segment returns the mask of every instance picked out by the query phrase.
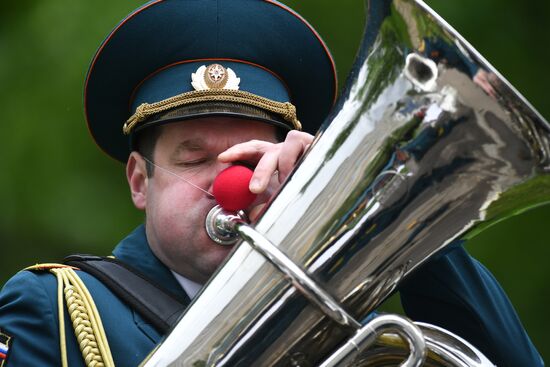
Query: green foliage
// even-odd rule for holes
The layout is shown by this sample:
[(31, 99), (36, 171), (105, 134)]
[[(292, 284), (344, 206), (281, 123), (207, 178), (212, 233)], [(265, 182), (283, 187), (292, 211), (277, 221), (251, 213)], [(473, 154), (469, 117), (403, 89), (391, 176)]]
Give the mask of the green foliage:
[[(142, 3), (135, 0), (106, 1), (26, 0), (2, 3), (0, 14), (0, 89), (2, 178), (0, 182), (0, 202), (2, 206), (0, 233), (4, 250), (1, 262), (0, 284), (17, 270), (37, 262), (60, 261), (63, 255), (74, 252), (108, 254), (116, 242), (142, 221), (143, 214), (132, 208), (122, 165), (103, 155), (91, 140), (85, 124), (82, 105), (82, 88), (87, 67), (98, 45), (122, 17)], [(546, 117), (550, 118), (546, 87), (550, 82), (547, 70), (550, 36), (546, 22), (550, 14), (550, 2), (539, 0), (527, 2), (504, 0), (430, 0), (430, 4), (475, 46)], [(550, 205), (536, 209), (500, 223), (470, 241), (469, 248), (497, 277), (511, 298), (531, 336), (544, 356), (550, 356), (550, 343), (545, 331), (550, 325), (550, 317), (544, 302), (550, 297), (550, 270), (545, 261), (550, 255), (549, 236), (544, 232), (550, 220)], [(361, 38), (364, 20), (362, 2), (355, 0), (303, 0), (286, 2), (310, 21), (329, 45), (336, 59), (341, 86), (347, 76)]]

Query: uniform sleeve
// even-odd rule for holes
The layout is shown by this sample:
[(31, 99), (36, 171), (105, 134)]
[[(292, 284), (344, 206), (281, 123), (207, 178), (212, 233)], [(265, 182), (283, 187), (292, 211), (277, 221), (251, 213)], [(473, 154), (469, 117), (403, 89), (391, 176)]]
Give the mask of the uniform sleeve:
[(462, 246), (455, 246), (450, 252), (431, 261), (408, 278), (400, 288), (401, 301), (406, 314), (414, 320), (430, 323), (444, 328), (460, 336), (470, 342), (486, 355), (492, 362), (500, 367), (509, 366), (543, 366), (544, 362), (529, 338), (508, 298), (496, 280), (485, 267), (470, 256)]
[[(0, 330), (11, 337), (5, 367), (44, 366), (60, 366), (59, 335), (57, 324), (57, 310), (56, 301), (52, 298), (55, 294), (51, 295), (46, 291), (44, 283), (38, 278), (42, 275), (35, 274), (29, 271), (21, 271), (6, 283), (0, 294)], [(41, 276), (48, 276), (55, 282), (55, 277), (47, 274)]]

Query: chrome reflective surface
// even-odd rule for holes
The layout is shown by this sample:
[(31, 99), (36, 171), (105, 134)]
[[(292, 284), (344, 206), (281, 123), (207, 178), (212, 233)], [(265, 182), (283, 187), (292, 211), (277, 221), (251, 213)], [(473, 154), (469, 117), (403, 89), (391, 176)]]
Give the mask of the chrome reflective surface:
[[(474, 347), (466, 341), (458, 336), (448, 331), (433, 325), (418, 322), (416, 323), (425, 339), (427, 355), (423, 366), (440, 366), (451, 367), (455, 366), (466, 367), (494, 367), (494, 364), (490, 361)], [(374, 346), (365, 350), (361, 355), (356, 358), (350, 366), (386, 366), (399, 364), (408, 354), (407, 346), (399, 335), (392, 333), (387, 333), (379, 336)]]
[(422, 331), (415, 324), (400, 316), (387, 314), (375, 317), (364, 326), (351, 338), (325, 361), (319, 367), (347, 366), (356, 365), (356, 362), (362, 363), (361, 359), (370, 360), (366, 355), (361, 355), (362, 358), (358, 358), (359, 353), (371, 347), (384, 333), (395, 332), (399, 342), (405, 341), (407, 343), (401, 351), (405, 350), (407, 354), (401, 359), (404, 363), (398, 364), (402, 367), (420, 367), (426, 358), (426, 343)]
[(228, 227), (228, 223), (235, 222), (243, 222), (248, 223), (248, 218), (245, 212), (241, 210), (237, 213), (230, 212), (226, 211), (218, 205), (215, 205), (208, 213), (205, 222), (205, 229), (209, 237), (215, 242), (220, 245), (234, 245), (239, 239), (238, 235), (232, 228)]
[[(537, 187), (550, 185), (550, 126), (470, 45), (421, 2), (411, 0), (373, 1), (369, 3), (367, 27), (357, 61), (340, 100), (300, 164), (254, 227), (302, 268), (348, 310), (356, 320), (361, 320), (379, 305), (410, 272), (454, 240), (465, 237), (507, 216), (550, 199)], [(148, 359), (146, 366), (266, 366), (277, 365), (311, 366), (319, 364), (350, 335), (350, 331), (335, 324), (298, 292), (284, 276), (245, 242), (241, 242), (222, 268), (203, 290), (169, 336)]]
[[(316, 305), (324, 314), (337, 323), (342, 326), (356, 330), (361, 329), (361, 324), (347, 313), (339, 303), (304, 271), (281, 251), (262, 235), (246, 224), (237, 222), (234, 226), (238, 235), (260, 253), (283, 274), (287, 276), (288, 279), (298, 291), (312, 303)], [(229, 223), (232, 223), (231, 219), (227, 219)]]

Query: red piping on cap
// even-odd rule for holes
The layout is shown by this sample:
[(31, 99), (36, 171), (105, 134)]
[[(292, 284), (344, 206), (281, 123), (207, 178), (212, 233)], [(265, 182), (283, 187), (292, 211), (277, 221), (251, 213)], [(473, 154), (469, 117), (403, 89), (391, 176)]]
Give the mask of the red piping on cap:
[(275, 1), (269, 0), (263, 0), (265, 1), (287, 11), (293, 15), (298, 19), (304, 23), (312, 32), (318, 40), (324, 49), (330, 61), (332, 68), (335, 83), (333, 93), (334, 93), (333, 106), (336, 101), (338, 89), (338, 81), (335, 62), (327, 46), (321, 37), (318, 33), (303, 17), (293, 10), (285, 5)]
[(95, 63), (103, 49), (117, 31), (120, 28), (128, 21), (136, 15), (154, 5), (165, 0), (158, 0), (144, 5), (128, 15), (125, 19), (116, 26), (102, 43), (100, 47), (96, 52), (87, 73), (85, 82), (84, 97), (84, 112), (86, 119), (86, 123), (90, 136), (94, 137), (94, 142), (105, 154), (114, 159), (119, 161), (113, 157), (97, 143), (94, 135), (91, 130), (89, 121), (87, 103), (87, 90), (90, 76), (91, 72), (94, 67)]

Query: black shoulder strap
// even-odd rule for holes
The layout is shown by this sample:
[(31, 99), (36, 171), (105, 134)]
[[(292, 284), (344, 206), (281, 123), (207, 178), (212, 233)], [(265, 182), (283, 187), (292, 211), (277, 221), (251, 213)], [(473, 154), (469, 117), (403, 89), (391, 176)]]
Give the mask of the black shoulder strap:
[(141, 273), (120, 261), (114, 258), (89, 255), (75, 254), (65, 258), (63, 263), (79, 268), (95, 277), (99, 280), (128, 305), (139, 313), (144, 319), (152, 324), (159, 333), (164, 334), (171, 329), (187, 306), (188, 302), (180, 299), (153, 282)]

